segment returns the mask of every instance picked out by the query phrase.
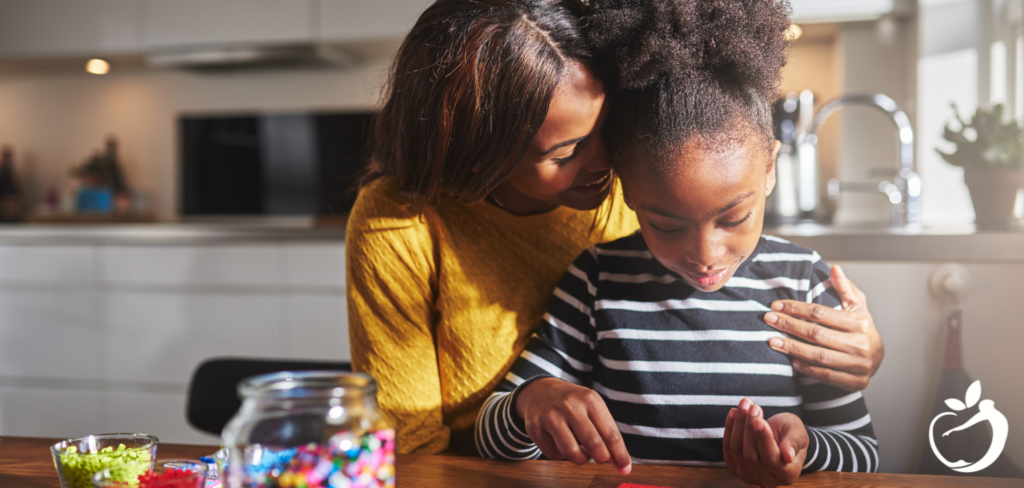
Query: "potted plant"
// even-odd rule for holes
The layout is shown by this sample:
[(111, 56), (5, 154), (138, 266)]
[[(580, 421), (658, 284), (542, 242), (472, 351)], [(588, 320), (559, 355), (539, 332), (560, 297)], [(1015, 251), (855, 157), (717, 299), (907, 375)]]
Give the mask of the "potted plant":
[(979, 107), (970, 121), (965, 122), (960, 116), (956, 105), (952, 104), (955, 117), (960, 126), (958, 131), (949, 124), (944, 128), (944, 139), (957, 145), (956, 150), (950, 154), (937, 150), (948, 163), (964, 168), (964, 180), (968, 187), (976, 215), (976, 224), (979, 229), (1006, 229), (1011, 225), (1013, 208), (1017, 194), (1021, 187), (1022, 149), (1021, 129), (1016, 121), (1003, 122), (1004, 105), (997, 104), (988, 109)]

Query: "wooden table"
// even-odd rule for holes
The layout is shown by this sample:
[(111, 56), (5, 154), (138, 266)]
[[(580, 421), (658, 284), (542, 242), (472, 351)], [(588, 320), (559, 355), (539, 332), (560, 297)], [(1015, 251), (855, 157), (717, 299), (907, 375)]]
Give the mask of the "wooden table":
[[(625, 482), (680, 488), (685, 487), (740, 487), (745, 486), (726, 469), (681, 467), (650, 465), (634, 465), (632, 474), (625, 476), (618, 475), (611, 466), (592, 463), (582, 466), (556, 461), (532, 461), (511, 463), (453, 456), (399, 455), (397, 468), (398, 484), (402, 487), (486, 488), (497, 487), (614, 488)], [(0, 446), (0, 488), (58, 488), (59, 484), (48, 447), (59, 439), (15, 437), (3, 437)], [(812, 487), (916, 486), (941, 487), (1024, 487), (1024, 479), (975, 478), (884, 474), (816, 473), (803, 476), (795, 486)], [(215, 452), (216, 446), (159, 444), (158, 458), (196, 458)]]

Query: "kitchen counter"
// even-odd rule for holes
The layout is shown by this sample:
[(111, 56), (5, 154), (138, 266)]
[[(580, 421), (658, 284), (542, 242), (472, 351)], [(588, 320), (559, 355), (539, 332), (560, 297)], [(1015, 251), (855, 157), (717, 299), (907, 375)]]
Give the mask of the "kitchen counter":
[[(837, 227), (814, 224), (796, 224), (765, 227), (765, 232), (815, 250), (831, 261), (897, 261), (1024, 262), (1024, 230), (1002, 232), (976, 231), (972, 225), (936, 228), (900, 229), (849, 226)], [(22, 225), (16, 224), (0, 225), (0, 245), (105, 245), (160, 246), (216, 245), (299, 242), (343, 243), (346, 234), (343, 227), (316, 228), (309, 220), (295, 220), (238, 222), (78, 225)]]
[(319, 241), (340, 242), (344, 240), (345, 232), (344, 227), (318, 228), (307, 222), (286, 220), (281, 222), (209, 223), (173, 223), (40, 225), (36, 224), (12, 224), (0, 225), (0, 245), (162, 245), (225, 244)]
[(978, 231), (971, 225), (929, 228), (905, 229), (847, 226), (835, 227), (816, 224), (797, 224), (771, 227), (766, 227), (765, 233), (787, 239), (799, 245), (813, 249), (830, 261), (898, 261), (902, 262), (923, 261), (992, 262), (1024, 262), (1024, 231), (1019, 230), (1001, 232)]

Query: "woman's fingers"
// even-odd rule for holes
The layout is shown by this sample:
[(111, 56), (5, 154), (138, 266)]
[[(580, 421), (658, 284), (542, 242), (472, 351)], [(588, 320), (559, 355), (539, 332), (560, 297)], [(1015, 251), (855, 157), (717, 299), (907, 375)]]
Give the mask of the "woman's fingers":
[(807, 363), (858, 375), (869, 376), (872, 371), (872, 361), (861, 354), (856, 348), (852, 351), (845, 347), (839, 348), (820, 347), (812, 344), (803, 343), (789, 338), (780, 338), (776, 337), (769, 340), (769, 344), (772, 349)]
[(830, 269), (831, 284), (838, 292), (844, 311), (858, 311), (867, 307), (865, 294), (858, 289), (848, 278), (840, 266), (836, 265)]
[(870, 375), (856, 375), (827, 367), (818, 366), (799, 359), (793, 359), (791, 362), (794, 368), (807, 376), (815, 379), (820, 382), (838, 387), (851, 392), (860, 391), (864, 390), (869, 383)]
[(854, 312), (843, 310), (837, 310), (820, 304), (801, 302), (793, 300), (779, 300), (772, 303), (772, 312), (766, 313), (764, 320), (770, 325), (784, 332), (791, 332), (783, 329), (794, 329), (795, 333), (818, 330), (811, 327), (815, 324), (820, 324), (832, 329), (849, 332), (865, 332), (871, 325), (870, 316), (860, 312)]

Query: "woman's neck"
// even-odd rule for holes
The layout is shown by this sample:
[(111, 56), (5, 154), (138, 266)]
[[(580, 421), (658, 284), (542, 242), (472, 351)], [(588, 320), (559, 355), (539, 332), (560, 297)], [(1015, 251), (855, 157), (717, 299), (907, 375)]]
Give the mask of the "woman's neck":
[(553, 210), (559, 206), (559, 204), (537, 199), (529, 196), (521, 192), (507, 181), (498, 185), (492, 193), (488, 195), (487, 200), (506, 211), (517, 216), (524, 216), (538, 214)]

